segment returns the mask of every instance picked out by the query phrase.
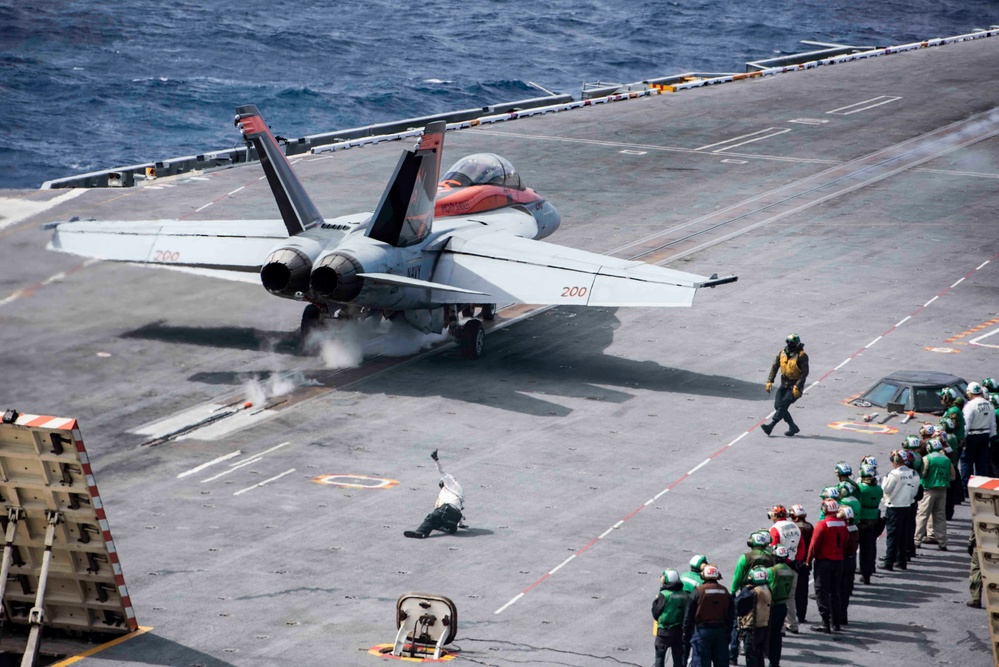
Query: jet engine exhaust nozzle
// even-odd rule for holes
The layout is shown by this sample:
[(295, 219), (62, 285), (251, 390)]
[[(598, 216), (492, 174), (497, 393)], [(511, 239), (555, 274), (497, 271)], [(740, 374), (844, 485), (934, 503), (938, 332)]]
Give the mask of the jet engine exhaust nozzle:
[(356, 275), (365, 271), (362, 266), (355, 258), (342, 254), (335, 253), (326, 256), (319, 260), (312, 271), (310, 284), (313, 292), (324, 298), (340, 302), (349, 302), (358, 296), (363, 286), (363, 279)]
[(308, 290), (311, 261), (304, 253), (292, 248), (281, 248), (271, 253), (265, 261), (260, 273), (261, 281), (264, 287), (273, 294), (291, 296), (299, 292), (304, 292)]

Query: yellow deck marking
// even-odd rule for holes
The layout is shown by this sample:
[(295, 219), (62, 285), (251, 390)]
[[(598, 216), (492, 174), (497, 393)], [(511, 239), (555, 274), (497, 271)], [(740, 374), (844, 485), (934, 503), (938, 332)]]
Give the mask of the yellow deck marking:
[(995, 318), (991, 320), (976, 326), (945, 340), (944, 343), (952, 343), (960, 339), (970, 335), (990, 326), (999, 323), (999, 318)]
[[(395, 656), (391, 654), (394, 644), (380, 644), (372, 647), (368, 650), (368, 653), (378, 657), (413, 662), (427, 662), (434, 663), (450, 661), (457, 657), (457, 653), (450, 653), (446, 649), (442, 649), (442, 653), (440, 658), (436, 660), (432, 658), (433, 652), (432, 650), (424, 657)], [(406, 644), (404, 650), (408, 649), (410, 645)]]
[(88, 650), (80, 654), (52, 664), (50, 667), (65, 667), (76, 663), (86, 658), (94, 655), (104, 650), (151, 631), (154, 628), (145, 626), (140, 626), (137, 630), (126, 635), (117, 638), (99, 646)]
[(845, 430), (874, 435), (887, 435), (896, 434), (899, 430), (882, 424), (842, 421), (830, 423), (829, 427), (839, 430)]
[(386, 478), (380, 478), (361, 475), (343, 474), (325, 474), (313, 478), (311, 481), (318, 484), (337, 486), (345, 488), (364, 489), (385, 489), (392, 488), (398, 485), (399, 481)]

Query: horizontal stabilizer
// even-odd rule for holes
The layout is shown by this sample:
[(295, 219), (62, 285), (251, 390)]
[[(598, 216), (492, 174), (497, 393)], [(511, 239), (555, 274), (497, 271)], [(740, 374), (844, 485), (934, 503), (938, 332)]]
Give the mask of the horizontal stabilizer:
[(734, 281), (735, 277), (719, 279), (675, 270), (635, 261), (597, 254), (515, 236), (503, 231), (466, 237), (454, 235), (445, 249), (434, 275), (436, 281), (488, 294), (494, 302), (604, 306), (661, 307), (690, 307), (697, 288)]
[(245, 273), (259, 283), (257, 274), (268, 254), (279, 240), (288, 238), (281, 220), (190, 221), (165, 220), (143, 221), (87, 221), (60, 223), (55, 225), (49, 249), (92, 258), (173, 268), (204, 269), (224, 272), (215, 277), (231, 277), (232, 272)]
[(485, 296), (483, 292), (466, 289), (450, 285), (426, 281), (397, 275), (381, 273), (359, 273), (358, 276), (368, 281), (399, 286), (424, 288), (470, 295)]

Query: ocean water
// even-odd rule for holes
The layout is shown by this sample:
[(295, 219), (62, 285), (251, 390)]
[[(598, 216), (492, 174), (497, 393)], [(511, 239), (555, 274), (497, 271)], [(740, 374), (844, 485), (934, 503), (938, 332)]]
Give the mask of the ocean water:
[(384, 0), (315, 2), (304, 0), (121, 1), (117, 2), (0, 0), (0, 188), (34, 188), (50, 178), (231, 147), (240, 140), (231, 123), (235, 106), (255, 102), (276, 133), (291, 137), (538, 96), (540, 87), (579, 98), (582, 84), (599, 80), (625, 83), (692, 70), (707, 72), (742, 71), (746, 61), (805, 50), (799, 39), (884, 46), (964, 33), (999, 23), (999, 1), (883, 0), (879, 2), (824, 0), (697, 0), (666, 2), (650, 0), (483, 0), (464, 4), (429, 0), (419, 3)]

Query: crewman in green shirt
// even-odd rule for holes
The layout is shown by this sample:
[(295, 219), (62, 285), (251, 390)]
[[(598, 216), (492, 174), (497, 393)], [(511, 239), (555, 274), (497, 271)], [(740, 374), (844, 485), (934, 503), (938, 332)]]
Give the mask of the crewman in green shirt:
[(775, 564), (767, 569), (769, 586), (772, 594), (772, 601), (769, 632), (770, 632), (768, 653), (769, 665), (773, 667), (779, 667), (782, 653), (782, 635), (787, 613), (787, 601), (794, 593), (794, 572), (787, 563), (789, 554), (787, 548), (781, 544), (773, 548), (773, 555)]
[(683, 589), (690, 593), (699, 586), (704, 583), (701, 573), (706, 564), (709, 564), (706, 555), (698, 554), (691, 558), (689, 565), (689, 571), (684, 572), (679, 575), (682, 583)]
[(918, 507), (917, 522), (915, 533), (915, 540), (917, 547), (927, 540), (928, 533), (943, 552), (947, 550), (946, 499), (947, 490), (956, 475), (953, 464), (943, 452), (943, 446), (939, 439), (934, 438), (928, 441), (927, 445), (929, 452), (923, 462), (923, 473), (921, 481), (925, 494)]
[(863, 464), (860, 469), (860, 482), (858, 486), (860, 497), (860, 510), (854, 514), (858, 518), (859, 540), (858, 565), (864, 584), (870, 584), (870, 579), (874, 571), (877, 555), (877, 538), (881, 530), (880, 522), (881, 518), (880, 509), (880, 504), (884, 494), (882, 489), (878, 482), (876, 468), (869, 464)]
[[(730, 587), (730, 591), (734, 597), (743, 587), (753, 583), (750, 579), (750, 573), (753, 568), (767, 568), (774, 564), (773, 556), (768, 547), (771, 542), (771, 537), (768, 529), (760, 529), (752, 533), (747, 540), (749, 551), (741, 555), (735, 566)], [(737, 627), (738, 621), (736, 617), (730, 639), (729, 648), (730, 659), (737, 658), (738, 654), (740, 634)]]
[(655, 659), (655, 667), (664, 667), (666, 651), (671, 651), (673, 667), (683, 667), (686, 663), (683, 646), (683, 624), (691, 594), (684, 590), (678, 572), (672, 568), (663, 571), (661, 578), (661, 588), (652, 606), (652, 615), (656, 622)]

